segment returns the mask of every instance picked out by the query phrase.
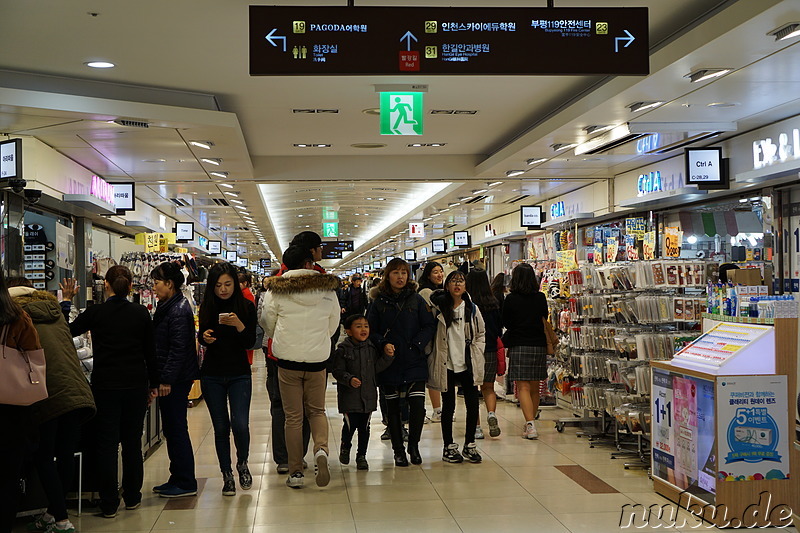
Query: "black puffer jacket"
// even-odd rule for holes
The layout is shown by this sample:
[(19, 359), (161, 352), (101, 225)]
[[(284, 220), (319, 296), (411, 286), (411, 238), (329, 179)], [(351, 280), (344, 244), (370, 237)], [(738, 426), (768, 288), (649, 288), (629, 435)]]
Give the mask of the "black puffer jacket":
[(159, 302), (153, 318), (156, 356), (160, 383), (172, 385), (179, 383), (193, 380), (199, 378), (199, 368), (196, 347), (196, 341), (194, 316), (189, 302), (182, 293), (178, 292), (168, 300)]
[(377, 286), (370, 291), (370, 297), (374, 300), (369, 307), (367, 315), (371, 333), (370, 338), (381, 353), (389, 342), (395, 346), (394, 360), (391, 365), (377, 376), (379, 385), (395, 385), (428, 380), (427, 355), (428, 346), (434, 336), (437, 324), (436, 320), (428, 309), (425, 300), (416, 292), (417, 286), (415, 282), (409, 282), (400, 293), (382, 293)]
[[(392, 363), (393, 358), (379, 352), (369, 339), (360, 343), (349, 336), (338, 345), (333, 355), (331, 371), (337, 381), (338, 407), (340, 413), (370, 413), (376, 410), (378, 401), (376, 374), (387, 368)], [(352, 377), (358, 378), (361, 382), (361, 387), (353, 388), (350, 384)]]

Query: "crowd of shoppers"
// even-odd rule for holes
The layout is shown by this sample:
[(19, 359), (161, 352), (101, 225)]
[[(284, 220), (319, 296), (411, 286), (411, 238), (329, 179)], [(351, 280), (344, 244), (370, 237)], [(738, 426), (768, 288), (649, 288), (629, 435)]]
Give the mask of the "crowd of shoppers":
[[(100, 516), (114, 518), (122, 500), (127, 510), (138, 509), (142, 500), (143, 468), (141, 440), (146, 408), (157, 400), (169, 457), (169, 479), (151, 490), (165, 498), (195, 496), (198, 490), (192, 444), (187, 423), (188, 395), (199, 378), (212, 424), (225, 497), (236, 494), (230, 439), (232, 433), (236, 455), (235, 468), (242, 490), (251, 489), (253, 480), (249, 467), (252, 348), (263, 346), (272, 419), (272, 454), (279, 473), (288, 474), (287, 487), (303, 488), (306, 450), (312, 438), (316, 486), (325, 487), (330, 481), (328, 434), (325, 400), (328, 371), (336, 378), (338, 410), (343, 416), (339, 462), (349, 465), (356, 435), (355, 468), (368, 471), (369, 421), (380, 400), (397, 467), (422, 464), (419, 443), (426, 419), (425, 400), (427, 387), (433, 407), (432, 421), (441, 422), (444, 462), (482, 462), (475, 440), (485, 437), (479, 423), (479, 394), (485, 399), (489, 437), (500, 436), (494, 383), (506, 360), (497, 354), (503, 345), (508, 349), (510, 380), (515, 382), (525, 422), (523, 438), (536, 439), (539, 381), (546, 378), (546, 300), (530, 265), (515, 266), (507, 294), (504, 273), (490, 282), (485, 269), (448, 269), (433, 261), (427, 263), (417, 286), (408, 263), (396, 257), (386, 266), (379, 281), (368, 293), (359, 274), (353, 275), (347, 288), (318, 265), (323, 245), (317, 233), (302, 232), (283, 254), (281, 268), (253, 295), (251, 276), (226, 262), (210, 267), (196, 329), (193, 303), (186, 298), (184, 274), (178, 264), (165, 262), (149, 273), (157, 303), (154, 314), (130, 299), (133, 276), (125, 266), (110, 267), (104, 279), (106, 300), (74, 316), (70, 303), (79, 288), (75, 280), (63, 280), (61, 306), (50, 292), (34, 290), (27, 279), (0, 277), (0, 320), (5, 344), (26, 350), (45, 349), (49, 398), (28, 407), (0, 405), (0, 415), (16, 436), (0, 443), (0, 533), (11, 530), (24, 457), (29, 450), (48, 500), (47, 511), (30, 524), (29, 530), (74, 533), (66, 508), (66, 494), (73, 480), (72, 456), (78, 448), (82, 424), (90, 429), (98, 476)], [(91, 331), (94, 357), (90, 386), (82, 374), (72, 338)], [(453, 428), (457, 388), (465, 400), (466, 420), (463, 447), (454, 441)], [(120, 445), (122, 452), (122, 492), (116, 475)], [(337, 343), (341, 325), (347, 336)]]

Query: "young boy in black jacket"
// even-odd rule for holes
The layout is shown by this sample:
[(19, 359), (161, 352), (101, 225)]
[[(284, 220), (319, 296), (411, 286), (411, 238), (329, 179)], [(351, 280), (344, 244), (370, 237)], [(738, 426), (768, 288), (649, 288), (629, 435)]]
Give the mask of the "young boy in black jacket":
[(334, 353), (332, 363), (332, 372), (337, 381), (338, 403), (339, 412), (344, 414), (344, 424), (342, 432), (340, 459), (341, 464), (349, 464), (353, 436), (358, 429), (358, 444), (356, 458), (357, 470), (368, 470), (369, 466), (366, 458), (366, 454), (369, 438), (369, 422), (371, 415), (377, 408), (378, 393), (377, 389), (376, 374), (387, 368), (392, 362), (392, 356), (380, 354), (369, 338), (369, 323), (363, 315), (349, 315), (344, 322), (347, 338), (340, 343)]

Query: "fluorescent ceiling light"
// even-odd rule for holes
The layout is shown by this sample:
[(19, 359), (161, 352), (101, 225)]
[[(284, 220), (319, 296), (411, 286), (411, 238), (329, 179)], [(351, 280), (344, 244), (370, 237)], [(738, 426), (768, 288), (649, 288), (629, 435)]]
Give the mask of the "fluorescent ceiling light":
[(212, 146), (214, 146), (214, 143), (210, 141), (198, 141), (194, 140), (196, 141), (189, 141), (189, 144), (193, 146), (205, 149), (211, 149)]
[(784, 40), (800, 36), (800, 22), (792, 22), (783, 25), (767, 33), (768, 36), (774, 36), (776, 41)]
[(529, 165), (533, 165), (542, 163), (548, 160), (547, 158), (531, 158), (525, 162)]
[(228, 191), (226, 191), (223, 193), (234, 197), (238, 197), (238, 194)]
[(231, 202), (242, 205), (245, 202), (239, 201), (241, 200), (237, 200), (233, 199), (235, 200), (231, 200)]
[(472, 190), (473, 195), (476, 195), (484, 193), (488, 191), (488, 189), (478, 189), (476, 190)]
[[(523, 170), (510, 170), (506, 172), (506, 176), (510, 178), (512, 178), (523, 174), (526, 172)], [(501, 182), (496, 182), (499, 183), (503, 183)], [(492, 186), (490, 183), (490, 187)]]
[(222, 163), (222, 159), (218, 158), (201, 158), (201, 162), (202, 162), (218, 166)]
[(627, 106), (633, 113), (648, 109), (654, 108), (664, 104), (664, 101), (642, 101), (630, 104)]
[(461, 205), (461, 203), (460, 202), (456, 202), (454, 203), (449, 203), (448, 206), (452, 208)]
[(554, 152), (556, 152), (568, 149), (573, 148), (578, 145), (576, 144), (578, 143), (557, 143), (550, 145)]
[(494, 187), (503, 184), (503, 182), (501, 181), (497, 181), (495, 182), (489, 183), (489, 187)]
[(208, 173), (211, 175), (217, 177), (223, 178), (227, 178), (228, 176), (228, 172), (220, 171), (213, 171)]
[(720, 77), (731, 72), (734, 69), (728, 68), (712, 68), (708, 69), (701, 69), (690, 73), (684, 76), (684, 77), (689, 79), (691, 83), (695, 83)]
[(91, 61), (84, 64), (92, 68), (103, 69), (114, 68), (115, 64), (110, 62), (104, 61)]

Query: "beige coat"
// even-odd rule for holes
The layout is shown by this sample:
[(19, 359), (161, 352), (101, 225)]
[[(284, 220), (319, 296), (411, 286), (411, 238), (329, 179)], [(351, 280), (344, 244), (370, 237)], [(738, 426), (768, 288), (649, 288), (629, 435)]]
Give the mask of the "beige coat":
[[(437, 330), (433, 340), (433, 349), (431, 354), (428, 358), (428, 371), (429, 375), (427, 385), (431, 390), (447, 391), (447, 364), (449, 348), (447, 334), (447, 326), (443, 315), (434, 304), (433, 312), (438, 321)], [(485, 330), (484, 321), (478, 307), (470, 301), (466, 301), (465, 305), (471, 306), (471, 329), (469, 323), (465, 323), (465, 337), (470, 340), (470, 358), (475, 386), (480, 386), (484, 381), (485, 361), (484, 355), (485, 341)]]

